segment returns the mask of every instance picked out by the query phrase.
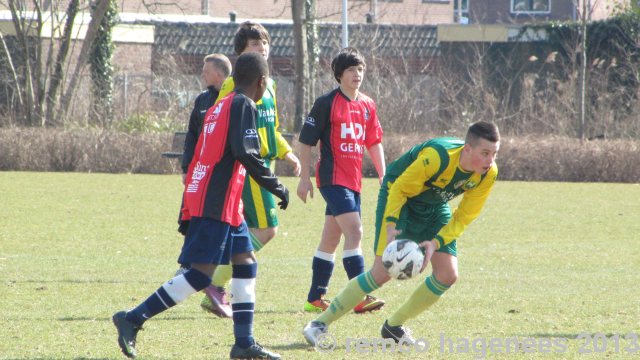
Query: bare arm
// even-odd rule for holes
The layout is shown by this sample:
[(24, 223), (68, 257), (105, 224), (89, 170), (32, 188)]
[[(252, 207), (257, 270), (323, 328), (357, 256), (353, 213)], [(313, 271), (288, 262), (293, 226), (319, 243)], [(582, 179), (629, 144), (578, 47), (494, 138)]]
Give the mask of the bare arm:
[(372, 146), (368, 149), (370, 156), (378, 175), (379, 179), (379, 183), (381, 184), (384, 176), (386, 167), (385, 163), (384, 154), (384, 150), (382, 145), (383, 144), (379, 143)]
[(300, 180), (297, 189), (297, 194), (300, 199), (306, 204), (307, 195), (308, 193), (312, 199), (313, 197), (313, 185), (310, 178), (310, 169), (311, 155), (312, 147), (308, 145), (302, 143), (298, 143), (300, 166)]
[(293, 152), (288, 152), (284, 157), (285, 160), (292, 166), (293, 170), (294, 176), (300, 176), (301, 172), (301, 164), (299, 160)]

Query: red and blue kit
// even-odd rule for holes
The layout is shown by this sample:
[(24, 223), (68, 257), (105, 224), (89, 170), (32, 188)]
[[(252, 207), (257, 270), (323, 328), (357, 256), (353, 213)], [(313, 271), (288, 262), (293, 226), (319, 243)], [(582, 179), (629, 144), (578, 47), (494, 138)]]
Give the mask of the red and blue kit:
[(361, 191), (362, 164), (364, 150), (382, 142), (383, 133), (377, 115), (374, 101), (360, 92), (355, 100), (351, 100), (338, 88), (316, 99), (312, 109), (302, 128), (299, 138), (301, 143), (314, 147), (320, 140), (320, 157), (316, 167), (316, 183), (319, 188), (330, 185), (340, 185), (357, 192)]
[(220, 100), (206, 112), (202, 128), (187, 175), (187, 183), (185, 187), (182, 220), (188, 220), (192, 217), (205, 217), (228, 223), (233, 226), (238, 226), (243, 222), (241, 198), (246, 171), (263, 187), (277, 196), (282, 194), (286, 191), (284, 187), (266, 166), (260, 155), (260, 142), (256, 128), (257, 112), (255, 102), (240, 92), (233, 92)]

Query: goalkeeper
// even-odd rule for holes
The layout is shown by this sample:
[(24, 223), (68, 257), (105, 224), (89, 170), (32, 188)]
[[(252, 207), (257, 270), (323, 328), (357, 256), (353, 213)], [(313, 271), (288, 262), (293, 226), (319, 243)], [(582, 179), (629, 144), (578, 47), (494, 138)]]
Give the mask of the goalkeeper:
[[(376, 213), (375, 257), (373, 268), (351, 280), (325, 311), (305, 326), (303, 333), (308, 343), (315, 347), (319, 335), (327, 332), (328, 325), (340, 318), (361, 301), (364, 296), (374, 291), (390, 280), (383, 266), (381, 257), (387, 244), (397, 237), (409, 239), (418, 243), (426, 251), (422, 271), (430, 260), (433, 271), (405, 302), (382, 326), (381, 337), (410, 344), (415, 342), (404, 323), (428, 309), (455, 283), (458, 275), (456, 240), (470, 223), (478, 216), (493, 187), (498, 172), (495, 160), (499, 148), (500, 136), (496, 125), (486, 122), (477, 122), (469, 127), (464, 141), (451, 138), (436, 138), (415, 146), (389, 165), (379, 192)], [(458, 207), (452, 214), (448, 202), (460, 194), (464, 195)]]

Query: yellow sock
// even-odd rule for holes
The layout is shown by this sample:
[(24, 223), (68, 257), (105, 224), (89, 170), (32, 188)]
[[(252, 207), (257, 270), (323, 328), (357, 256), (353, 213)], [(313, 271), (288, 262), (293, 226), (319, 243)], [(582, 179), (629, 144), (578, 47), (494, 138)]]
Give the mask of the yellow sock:
[(415, 317), (425, 311), (434, 304), (449, 287), (438, 282), (432, 274), (425, 281), (418, 286), (410, 297), (404, 303), (387, 321), (390, 326), (396, 326), (403, 325), (406, 321)]
[(212, 285), (219, 287), (227, 288), (230, 281), (232, 277), (232, 265), (218, 265), (215, 270), (212, 279)]
[(364, 299), (365, 295), (379, 288), (369, 271), (358, 276), (350, 280), (347, 285), (332, 301), (328, 309), (323, 312), (316, 320), (328, 325), (338, 319), (351, 310)]
[[(212, 285), (219, 287), (227, 288), (232, 277), (232, 265), (230, 264), (228, 265), (218, 265), (216, 268), (212, 278)], [(250, 232), (249, 232), (252, 244), (254, 248), (254, 252), (261, 250), (264, 245)]]

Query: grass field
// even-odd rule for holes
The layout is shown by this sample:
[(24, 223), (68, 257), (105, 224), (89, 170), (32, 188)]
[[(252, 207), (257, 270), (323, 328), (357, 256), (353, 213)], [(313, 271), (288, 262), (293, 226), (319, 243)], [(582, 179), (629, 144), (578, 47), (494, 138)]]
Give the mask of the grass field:
[[(427, 340), (431, 346), (426, 353), (358, 353), (347, 338), (378, 339), (380, 325), (423, 278), (402, 282), (391, 282), (374, 294), (388, 301), (386, 308), (372, 315), (347, 315), (329, 329), (338, 344), (332, 353), (319, 353), (306, 345), (300, 330), (313, 316), (301, 311), (310, 280), (310, 265), (322, 225), (324, 203), (319, 194), (307, 205), (294, 198), (288, 210), (280, 213), (281, 225), (279, 236), (259, 254), (255, 332), (257, 340), (287, 359), (350, 359), (419, 358), (474, 359), (487, 358), (628, 359), (640, 357), (640, 342), (625, 334), (640, 334), (640, 185), (498, 182), (483, 214), (459, 240), (460, 280), (433, 309), (409, 323), (415, 336)], [(182, 239), (175, 230), (181, 187), (178, 176), (0, 172), (0, 359), (122, 359), (110, 318), (115, 311), (136, 305), (173, 275)], [(231, 321), (212, 317), (199, 308), (200, 294), (148, 322), (138, 337), (139, 359), (225, 359), (233, 342)], [(373, 180), (365, 180), (363, 196), (364, 249), (366, 261), (370, 264), (377, 188)], [(346, 275), (338, 261), (328, 296), (333, 297), (346, 283)], [(529, 344), (525, 351), (507, 353), (497, 345), (510, 337)], [(295, 192), (296, 179), (284, 178), (285, 183)], [(584, 332), (592, 336), (574, 340)], [(446, 346), (440, 348), (441, 336)]]

